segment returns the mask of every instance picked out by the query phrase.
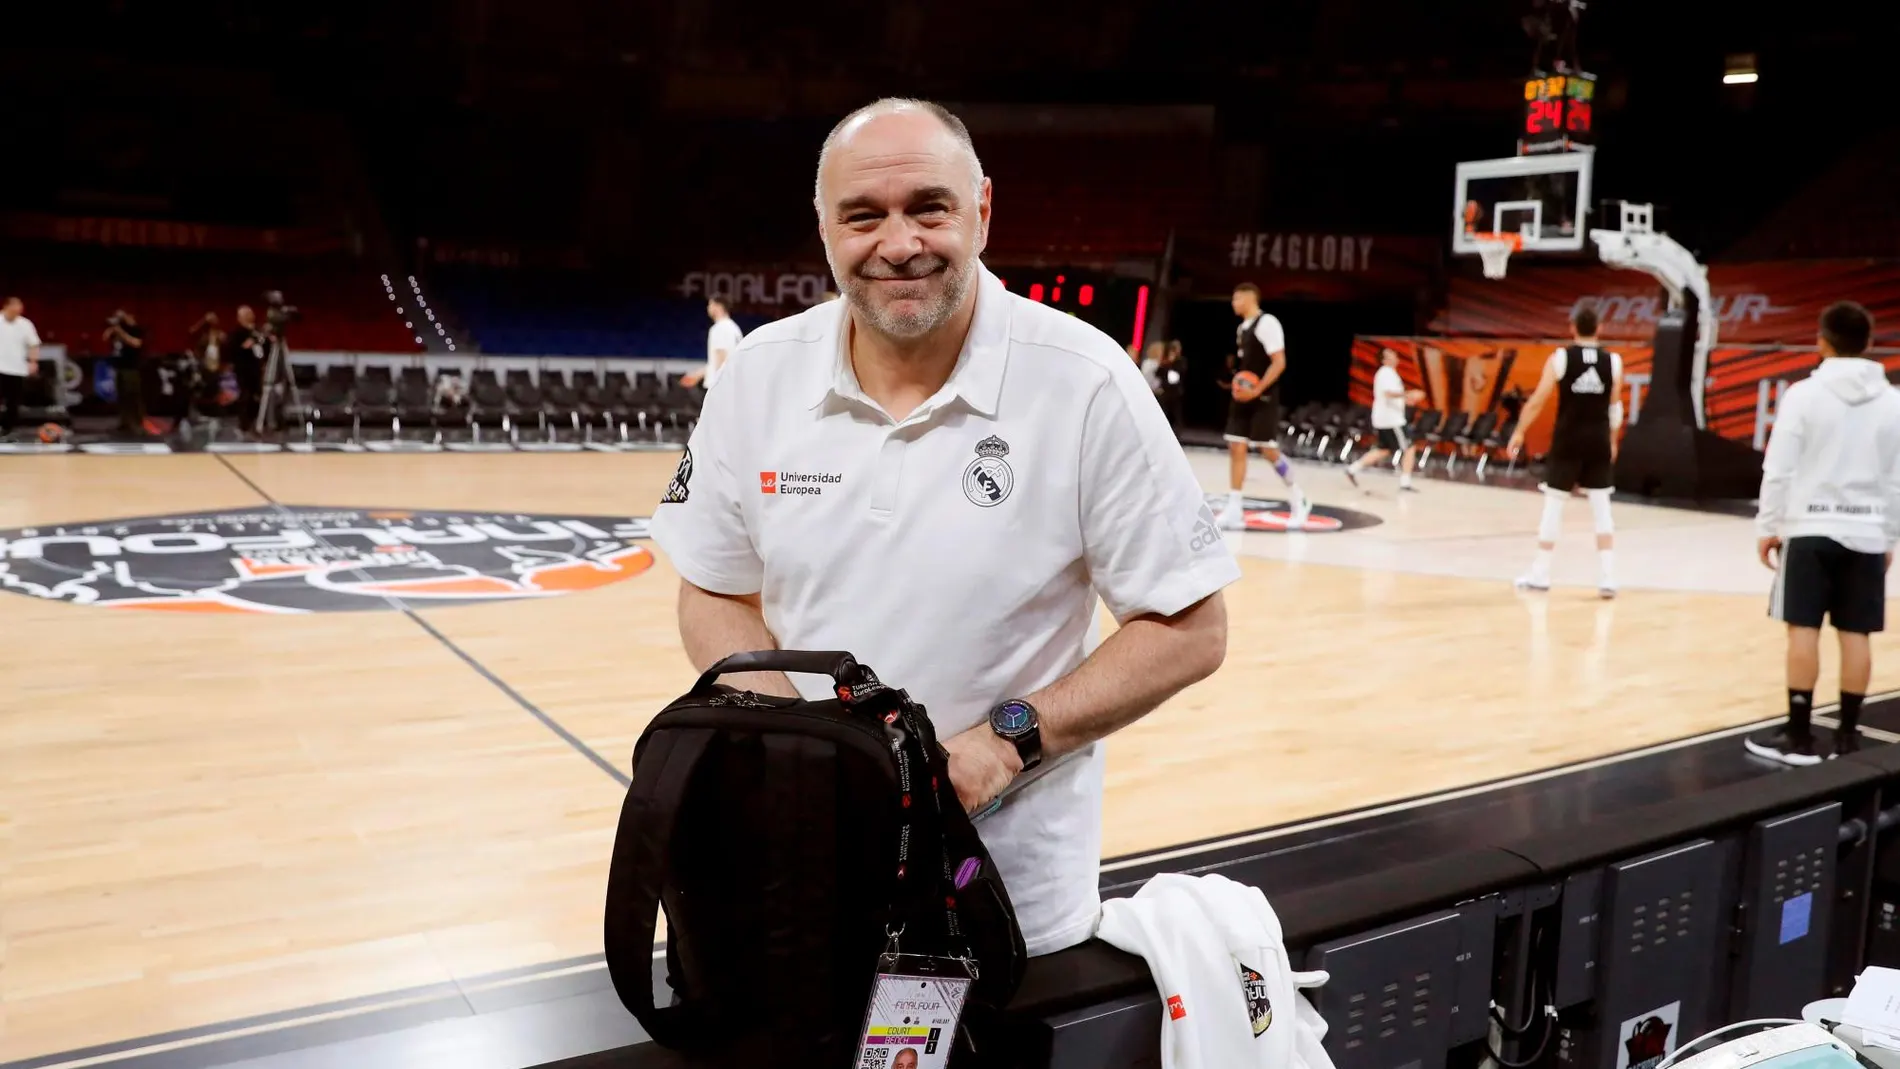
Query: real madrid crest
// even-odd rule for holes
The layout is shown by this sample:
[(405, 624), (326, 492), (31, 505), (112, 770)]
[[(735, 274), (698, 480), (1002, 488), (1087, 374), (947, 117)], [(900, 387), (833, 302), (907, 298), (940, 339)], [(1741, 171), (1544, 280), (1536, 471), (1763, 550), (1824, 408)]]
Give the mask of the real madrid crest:
[(966, 468), (962, 480), (962, 487), (969, 500), (981, 507), (993, 507), (1003, 502), (1009, 495), (1013, 487), (1013, 471), (1005, 459), (1010, 450), (1008, 444), (993, 434), (979, 442), (976, 447), (978, 457)]

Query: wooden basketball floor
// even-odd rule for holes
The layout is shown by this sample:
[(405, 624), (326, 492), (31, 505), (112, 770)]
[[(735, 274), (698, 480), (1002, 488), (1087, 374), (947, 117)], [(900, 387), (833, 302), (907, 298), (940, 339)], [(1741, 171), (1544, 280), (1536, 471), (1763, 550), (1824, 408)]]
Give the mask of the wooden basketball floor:
[[(621, 771), (647, 718), (691, 681), (672, 621), (676, 577), (662, 556), (643, 574), (567, 597), (394, 611), (270, 615), (155, 612), (66, 604), (0, 591), (0, 1063), (594, 954)], [(1228, 593), (1232, 628), (1226, 667), (1111, 743), (1105, 849), (1120, 856), (1535, 770), (1776, 715), (1783, 708), (1781, 634), (1764, 616), (1767, 585), (1745, 519), (1634, 506), (1619, 506), (1621, 599), (1597, 601), (1586, 505), (1573, 505), (1556, 573), (1564, 587), (1546, 597), (1515, 594), (1508, 579), (1525, 564), (1540, 507), (1533, 493), (1426, 481), (1423, 494), (1397, 498), (1391, 478), (1373, 478), (1373, 496), (1349, 489), (1337, 468), (1300, 470), (1318, 502), (1371, 514), (1383, 522), (1334, 534), (1234, 534), (1246, 578)], [(10, 529), (271, 504), (647, 517), (674, 467), (675, 454), (0, 457), (0, 528)], [(1900, 644), (1877, 641), (1875, 690), (1900, 686)], [(1194, 457), (1207, 486), (1220, 486), (1226, 460), (1212, 453)], [(1252, 494), (1277, 495), (1278, 481), (1256, 464)], [(1819, 697), (1835, 695), (1830, 666)]]

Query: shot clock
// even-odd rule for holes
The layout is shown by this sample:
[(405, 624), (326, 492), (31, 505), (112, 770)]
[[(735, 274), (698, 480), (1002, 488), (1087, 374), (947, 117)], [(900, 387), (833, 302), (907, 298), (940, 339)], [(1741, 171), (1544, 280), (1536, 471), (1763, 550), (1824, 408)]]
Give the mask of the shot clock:
[(1519, 135), (1519, 154), (1569, 151), (1590, 146), (1594, 141), (1595, 76), (1580, 72), (1556, 74), (1538, 74), (1523, 81), (1524, 116)]

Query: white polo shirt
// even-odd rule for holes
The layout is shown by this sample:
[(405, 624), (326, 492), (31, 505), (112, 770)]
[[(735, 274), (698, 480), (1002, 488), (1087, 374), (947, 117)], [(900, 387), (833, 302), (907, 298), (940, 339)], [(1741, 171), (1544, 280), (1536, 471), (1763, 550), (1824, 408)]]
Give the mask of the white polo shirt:
[[(1027, 695), (1073, 671), (1097, 644), (1096, 594), (1118, 618), (1179, 612), (1238, 579), (1240, 569), (1219, 535), (1190, 466), (1138, 369), (1113, 340), (1077, 319), (1009, 293), (982, 268), (974, 323), (946, 386), (900, 422), (861, 393), (846, 354), (847, 301), (829, 302), (755, 330), (739, 349), (767, 357), (732, 361), (718, 390), (709, 392), (675, 484), (653, 519), (651, 533), (686, 581), (722, 595), (760, 593), (765, 621), (782, 649), (844, 649), (922, 702), (945, 740), (977, 724), (1002, 700)], [(1087, 940), (1097, 921), (1104, 753), (1100, 743), (1071, 754), (977, 825), (1005, 880), (1032, 955), (1048, 953)], [(826, 680), (794, 676), (806, 698), (829, 697)]]
[(27, 362), (30, 349), (41, 345), (41, 341), (32, 322), (23, 315), (10, 321), (0, 315), (0, 374), (24, 377), (27, 373)]

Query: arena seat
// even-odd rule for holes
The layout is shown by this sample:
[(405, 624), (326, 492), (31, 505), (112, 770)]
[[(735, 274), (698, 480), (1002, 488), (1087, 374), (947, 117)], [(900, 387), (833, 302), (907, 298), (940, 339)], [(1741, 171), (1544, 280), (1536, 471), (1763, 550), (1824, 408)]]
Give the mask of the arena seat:
[(445, 400), (439, 403), (434, 401), (434, 387), (431, 388), (432, 419), (437, 432), (436, 436), (439, 441), (443, 429), (451, 426), (461, 428), (478, 437), (473, 418), (474, 405), (466, 394), (458, 401)]
[(50, 423), (68, 427), (72, 424), (71, 414), (59, 398), (59, 392), (55, 390), (56, 361), (45, 360), (40, 363), (36, 373), (28, 377), (24, 384), (17, 421), (19, 427), (35, 427)]
[(530, 372), (524, 369), (515, 369), (507, 371), (505, 387), (514, 427), (517, 432), (525, 421), (532, 419), (539, 433), (545, 438), (548, 434), (548, 423), (546, 407), (541, 390)]
[(1333, 459), (1343, 462), (1350, 460), (1352, 452), (1358, 447), (1369, 434), (1371, 413), (1370, 406), (1354, 405), (1349, 407), (1342, 421), (1340, 430), (1341, 446)]
[(1431, 434), (1435, 433), (1442, 425), (1448, 415), (1435, 409), (1427, 407), (1419, 409), (1408, 429), (1407, 438), (1415, 444), (1425, 443)]
[(1438, 446), (1452, 441), (1466, 430), (1471, 420), (1470, 414), (1462, 411), (1448, 413), (1442, 423), (1425, 435), (1426, 451), (1419, 464), (1419, 470), (1423, 471), (1428, 469), (1433, 458), (1438, 455)]
[(301, 392), (296, 399), (285, 405), (284, 419), (286, 423), (303, 422), (306, 441), (314, 441), (317, 427), (348, 427), (352, 429), (350, 440), (354, 440), (353, 399), (356, 373), (350, 365), (340, 364), (330, 366), (308, 391)]
[(480, 441), (480, 430), (484, 427), (497, 427), (507, 436), (513, 429), (512, 412), (506, 389), (497, 381), (494, 370), (483, 369), (474, 371), (468, 387), (468, 423), (476, 440)]
[[(1480, 444), (1481, 451), (1475, 473), (1482, 478), (1488, 462), (1497, 452), (1505, 446), (1516, 429), (1518, 421), (1501, 414), (1498, 424), (1484, 438)], [(1510, 458), (1507, 468), (1515, 468), (1515, 458)]]
[(616, 434), (622, 441), (627, 437), (626, 424), (631, 417), (627, 406), (602, 384), (594, 371), (577, 371), (574, 376), (574, 386), (580, 405), (580, 412), (586, 423), (585, 433), (590, 437), (596, 422), (605, 430)]
[(1314, 459), (1332, 460), (1330, 445), (1345, 434), (1350, 412), (1348, 406), (1342, 403), (1333, 403), (1326, 405), (1316, 427), (1319, 437), (1313, 451)]
[(613, 371), (606, 374), (605, 384), (608, 395), (627, 410), (631, 422), (644, 432), (650, 430), (655, 438), (664, 414), (657, 375), (651, 372), (640, 372), (635, 380), (631, 381), (625, 372)]
[(673, 428), (689, 428), (697, 422), (706, 392), (702, 386), (685, 386), (683, 374), (668, 374), (661, 393), (661, 402), (667, 421)]
[(1488, 438), (1495, 428), (1501, 414), (1496, 410), (1491, 410), (1480, 414), (1468, 427), (1453, 435), (1451, 439), (1457, 447), (1452, 454), (1448, 462), (1448, 473), (1455, 474), (1460, 459), (1480, 449), (1483, 442)]
[(352, 407), (353, 425), (352, 438), (360, 437), (361, 425), (365, 420), (388, 424), (392, 441), (399, 431), (396, 390), (390, 369), (386, 366), (370, 366), (364, 368), (362, 377), (356, 382)]
[(433, 400), (433, 391), (427, 370), (420, 367), (405, 367), (396, 383), (397, 433), (400, 437), (401, 425), (406, 424), (428, 427), (434, 439), (439, 440), (440, 432)]
[(564, 373), (556, 369), (548, 369), (541, 372), (539, 383), (549, 423), (553, 430), (550, 437), (557, 437), (560, 426), (565, 425), (578, 437), (582, 432), (579, 401), (574, 391), (568, 384)]

